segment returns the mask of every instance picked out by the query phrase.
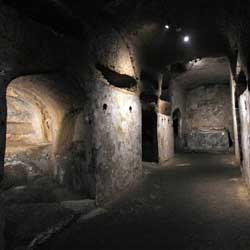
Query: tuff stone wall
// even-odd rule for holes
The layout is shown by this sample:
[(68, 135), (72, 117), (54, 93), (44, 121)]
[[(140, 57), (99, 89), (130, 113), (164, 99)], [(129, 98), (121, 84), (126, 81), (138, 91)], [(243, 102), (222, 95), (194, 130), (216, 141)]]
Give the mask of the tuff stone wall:
[[(52, 141), (51, 122), (51, 117), (46, 107), (47, 103), (43, 103), (40, 97), (30, 93), (30, 90), (19, 90), (10, 84), (7, 90), (7, 106), (8, 110), (7, 115), (7, 138), (8, 142), (21, 142), (33, 144), (35, 143), (48, 142)], [(43, 85), (42, 81), (40, 84)], [(25, 81), (25, 78), (22, 80)]]
[[(135, 68), (129, 47), (119, 32), (109, 26), (102, 24), (91, 33), (86, 43), (72, 42), (42, 26), (19, 16), (14, 11), (4, 8), (0, 14), (9, 29), (8, 37), (14, 44), (7, 43), (10, 49), (3, 48), (8, 52), (2, 59), (6, 62), (3, 70), (9, 69), (10, 78), (3, 78), (2, 105), (3, 109), (0, 113), (3, 119), (1, 133), (4, 143), (6, 114), (5, 97), (5, 89), (12, 79), (23, 73), (29, 73), (60, 70), (67, 71), (67, 77), (43, 81), (40, 88), (32, 83), (33, 79), (22, 87), (27, 90), (34, 91), (35, 98), (42, 99), (50, 106), (49, 112), (53, 119), (52, 123), (51, 146), (48, 150), (54, 174), (64, 183), (75, 190), (89, 193), (93, 198), (97, 197), (102, 202), (111, 200), (113, 196), (118, 196), (120, 191), (124, 191), (140, 175), (141, 167), (141, 129), (139, 129), (141, 122), (141, 108), (139, 98), (136, 94)], [(112, 121), (105, 119), (101, 123), (95, 122), (99, 120), (93, 116), (99, 104), (102, 113), (105, 109), (104, 103), (109, 107), (117, 105), (113, 113), (106, 112), (111, 120), (115, 120), (117, 127), (112, 127)], [(44, 152), (44, 148), (32, 156), (33, 151), (26, 157), (36, 159), (35, 165), (47, 159), (48, 152)], [(34, 140), (32, 128), (27, 124), (26, 129), (31, 128), (21, 135), (14, 136), (9, 123), (9, 137), (23, 137)], [(19, 163), (25, 159), (19, 153), (12, 157), (8, 157), (14, 164), (18, 163), (18, 167), (22, 168)], [(131, 90), (134, 94), (126, 92), (120, 92), (119, 88), (115, 89), (116, 84), (122, 88)], [(107, 133), (111, 133), (110, 143), (105, 143)], [(103, 142), (92, 138), (96, 134), (103, 138)], [(124, 103), (131, 103), (131, 110), (129, 105), (123, 113)], [(5, 146), (3, 142), (1, 152), (3, 157)], [(116, 130), (118, 132), (117, 136), (113, 136)], [(103, 164), (99, 162), (102, 156)], [(39, 43), (45, 39), (44, 44)], [(105, 184), (106, 188), (101, 189)], [(122, 170), (118, 167), (122, 165)]]
[(240, 97), (239, 102), (239, 106), (241, 125), (241, 140), (242, 152), (243, 156), (242, 169), (243, 175), (248, 186), (249, 188), (250, 186), (250, 156), (249, 158), (250, 138), (250, 98), (248, 88)]
[[(61, 78), (61, 76), (55, 74), (53, 75), (35, 75), (19, 77), (13, 80), (9, 85), (7, 91), (7, 107), (8, 111), (7, 120), (7, 144), (5, 156), (5, 175), (13, 180), (13, 185), (22, 185), (39, 176), (50, 175), (56, 173), (55, 154), (57, 146), (58, 134), (64, 114), (70, 107), (69, 103), (74, 103), (67, 100), (73, 99), (65, 82), (65, 76)], [(63, 87), (65, 92), (61, 91)]]
[[(1, 95), (2, 99), (0, 117), (3, 121), (0, 125), (0, 138), (3, 142), (0, 149), (3, 159), (5, 147), (4, 143), (6, 124), (5, 90), (11, 80), (21, 75), (32, 74), (42, 74), (48, 72), (66, 73), (68, 77), (58, 78), (50, 80), (46, 79), (41, 84), (42, 88), (36, 87), (30, 82), (24, 85), (24, 89), (34, 91), (34, 97), (42, 99), (50, 106), (49, 113), (52, 118), (51, 145), (35, 152), (38, 162), (46, 160), (48, 151), (54, 174), (60, 181), (76, 191), (86, 192), (100, 203), (104, 203), (113, 199), (136, 181), (141, 174), (141, 106), (139, 98), (140, 90), (139, 74), (142, 70), (138, 68), (138, 60), (136, 60), (133, 46), (119, 29), (103, 22), (90, 27), (91, 32), (86, 33), (86, 39), (80, 42), (74, 41), (21, 16), (11, 9), (4, 7), (0, 12), (3, 24), (0, 28), (4, 36), (0, 37), (2, 48), (2, 64), (0, 65), (2, 86)], [(16, 137), (35, 139), (30, 123), (25, 127), (27, 133), (20, 134)], [(158, 93), (158, 79), (154, 87), (155, 94)], [(23, 160), (20, 155), (16, 155), (14, 161)], [(166, 130), (167, 125), (161, 124), (163, 130)], [(14, 126), (12, 131), (8, 136), (13, 136)]]
[(81, 87), (78, 98), (81, 99), (81, 103), (73, 110), (65, 115), (62, 126), (58, 148), (58, 175), (60, 180), (75, 190), (82, 192), (87, 192), (91, 197), (96, 198), (98, 204), (102, 204), (111, 201), (117, 197), (131, 185), (133, 185), (141, 175), (141, 160), (142, 156), (141, 149), (141, 106), (139, 97), (137, 93), (135, 73), (130, 52), (123, 38), (118, 31), (104, 24), (103, 26), (95, 30), (91, 35), (88, 42), (81, 50), (83, 56), (77, 66), (73, 64), (68, 67), (72, 75), (77, 75), (78, 82), (74, 83)]
[(159, 163), (163, 163), (168, 160), (174, 156), (174, 145), (173, 126), (171, 117), (160, 113), (157, 113), (157, 129), (158, 141), (158, 145)]
[[(9, 83), (14, 79), (22, 75), (33, 74), (37, 74), (43, 72), (52, 72), (59, 69), (63, 70), (66, 64), (68, 55), (73, 56), (73, 48), (71, 40), (57, 34), (51, 30), (35, 22), (30, 20), (19, 14), (14, 10), (5, 6), (1, 2), (1, 7), (0, 14), (1, 20), (0, 53), (1, 57), (0, 70), (1, 74), (0, 79), (1, 100), (0, 111), (0, 117), (1, 121), (0, 126), (0, 137), (1, 141), (0, 150), (0, 179), (2, 179), (3, 175), (6, 129), (7, 108), (6, 101), (6, 89)], [(72, 53), (67, 53), (71, 50)], [(65, 41), (70, 41), (69, 43)]]
[[(141, 175), (141, 159), (142, 155), (141, 150), (141, 107), (138, 95), (109, 86), (103, 81), (91, 83), (85, 87), (89, 90), (85, 108), (78, 113), (73, 114), (65, 120), (65, 126), (62, 128), (64, 132), (62, 136), (67, 137), (63, 141), (68, 144), (61, 153), (59, 157), (58, 169), (60, 178), (64, 183), (76, 190), (86, 192), (91, 196), (96, 198), (97, 202), (101, 204), (116, 198), (120, 193), (125, 191), (128, 187), (136, 182)], [(73, 127), (73, 132), (69, 129)]]
[(141, 152), (141, 107), (139, 98), (136, 95), (124, 93), (104, 85), (105, 86), (99, 86), (95, 89), (94, 100), (92, 103), (92, 108), (98, 107), (94, 111), (94, 118), (95, 120), (93, 124), (94, 130), (94, 148), (96, 164), (96, 184), (97, 200), (100, 202), (116, 197), (119, 193), (124, 191), (140, 177), (142, 173), (141, 164), (142, 153)]
[(233, 76), (232, 69), (230, 72), (230, 81), (231, 95), (232, 105), (233, 121), (233, 125), (234, 143), (234, 150), (235, 156), (238, 162), (240, 162), (241, 155), (240, 150), (241, 150), (240, 147), (239, 139), (241, 139), (240, 136), (240, 129), (241, 129), (238, 123), (239, 123), (239, 118), (240, 120), (238, 108), (236, 110), (236, 102), (238, 107), (238, 101), (236, 97), (236, 86), (237, 84)]
[(96, 198), (95, 160), (92, 149), (93, 147), (93, 118), (92, 111), (88, 105), (84, 107), (79, 107), (78, 109), (69, 111), (64, 116), (59, 134), (56, 156), (56, 174), (60, 182), (64, 184), (72, 190), (88, 195), (93, 198)]
[(230, 148), (233, 138), (233, 129), (232, 110), (230, 90), (229, 85), (216, 84), (214, 85), (206, 85), (195, 88), (187, 92), (185, 122), (185, 133), (187, 149), (201, 151), (229, 151), (233, 149), (233, 147)]

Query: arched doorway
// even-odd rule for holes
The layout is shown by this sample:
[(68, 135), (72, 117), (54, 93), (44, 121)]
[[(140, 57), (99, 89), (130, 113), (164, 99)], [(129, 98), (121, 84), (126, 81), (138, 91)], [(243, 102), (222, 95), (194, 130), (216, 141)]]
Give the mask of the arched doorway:
[[(7, 176), (17, 176), (17, 177), (21, 184), (40, 176), (48, 175), (47, 176), (53, 175), (52, 157), (54, 133), (53, 129), (54, 122), (52, 106), (43, 98), (44, 90), (41, 83), (39, 90), (34, 88), (35, 84), (28, 79), (28, 77), (21, 77), (12, 81), (8, 86), (6, 95), (7, 99), (7, 126), (6, 139), (5, 162), (5, 172)], [(30, 88), (33, 83), (33, 88)], [(15, 183), (16, 186), (19, 183)]]
[(38, 177), (47, 176), (53, 176), (55, 172), (55, 151), (60, 123), (63, 115), (62, 111), (63, 107), (59, 101), (59, 92), (53, 89), (52, 81), (52, 77), (44, 75), (29, 75), (27, 76), (21, 76), (11, 81), (8, 85), (6, 94), (7, 102), (7, 124), (6, 139), (5, 162), (5, 175), (15, 179), (17, 175), (18, 181), (14, 185), (22, 184), (34, 180)]
[[(39, 179), (46, 180), (46, 179), (55, 181), (62, 188), (66, 188), (74, 193), (88, 195), (94, 198), (94, 176), (95, 172), (89, 168), (92, 158), (91, 144), (92, 134), (90, 133), (91, 129), (92, 116), (84, 108), (83, 101), (79, 98), (79, 88), (72, 89), (71, 78), (67, 78), (62, 74), (49, 74), (47, 75), (31, 75), (18, 77), (9, 83), (7, 90), (7, 127), (6, 140), (7, 144), (5, 158), (5, 176), (14, 180), (13, 186), (30, 184)], [(22, 175), (25, 178), (18, 178)], [(86, 120), (86, 112), (88, 116)]]

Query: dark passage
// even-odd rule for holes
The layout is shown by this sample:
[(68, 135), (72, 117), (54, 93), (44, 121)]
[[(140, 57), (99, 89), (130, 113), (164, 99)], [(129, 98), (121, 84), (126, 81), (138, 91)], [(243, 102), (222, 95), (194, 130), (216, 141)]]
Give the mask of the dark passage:
[(158, 162), (158, 150), (157, 131), (157, 115), (154, 110), (149, 110), (144, 111), (143, 109), (142, 114), (142, 159), (143, 161), (154, 162)]
[(180, 129), (181, 117), (181, 113), (179, 109), (176, 109), (173, 113), (172, 117), (173, 119), (173, 126), (174, 134), (174, 138), (175, 146), (174, 144), (175, 150), (176, 153), (180, 148)]
[(147, 164), (144, 168), (146, 172), (150, 172), (143, 183), (116, 204), (109, 212), (83, 224), (75, 224), (59, 236), (40, 249), (77, 249), (168, 249), (172, 250), (181, 249), (249, 249), (250, 245), (249, 232), (250, 206), (248, 193), (240, 178), (240, 172), (231, 155), (183, 154), (170, 161), (165, 169), (158, 169), (155, 165)]

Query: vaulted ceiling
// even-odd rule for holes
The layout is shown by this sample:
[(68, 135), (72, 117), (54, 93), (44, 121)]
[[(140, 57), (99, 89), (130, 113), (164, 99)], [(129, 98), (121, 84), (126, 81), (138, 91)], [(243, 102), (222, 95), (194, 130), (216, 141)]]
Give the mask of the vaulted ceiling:
[[(156, 0), (152, 1), (146, 0), (89, 0), (83, 1), (61, 0), (2, 0), (4, 3), (17, 9), (24, 15), (49, 27), (59, 33), (81, 40), (87, 39), (89, 33), (97, 26), (108, 23), (127, 34), (129, 40), (138, 45), (138, 50), (145, 65), (154, 70), (163, 70), (165, 66), (180, 61), (185, 61), (185, 63), (198, 57), (220, 57), (229, 55), (229, 45), (234, 47), (234, 36), (238, 36), (237, 32), (234, 32), (234, 23), (240, 24), (235, 28), (250, 29), (250, 25), (243, 26), (250, 15), (250, 4), (246, 1), (231, 3), (227, 1), (216, 1), (206, 0), (202, 1), (192, 0), (188, 1), (178, 0)], [(191, 41), (188, 46), (184, 45), (182, 39), (185, 34), (190, 35)], [(165, 23), (171, 27), (167, 32), (164, 28)], [(227, 35), (228, 30), (232, 33), (229, 41)]]
[(190, 89), (201, 85), (214, 84), (228, 84), (230, 75), (229, 66), (230, 66), (227, 57), (210, 58), (206, 58), (196, 59), (189, 62), (185, 65), (183, 65), (183, 72), (179, 74), (173, 79), (175, 83), (180, 85), (183, 89)]

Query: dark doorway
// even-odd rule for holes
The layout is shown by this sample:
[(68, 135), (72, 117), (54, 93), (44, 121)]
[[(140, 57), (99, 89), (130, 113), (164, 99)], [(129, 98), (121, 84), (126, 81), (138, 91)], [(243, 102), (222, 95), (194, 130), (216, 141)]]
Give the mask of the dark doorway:
[(151, 108), (143, 109), (142, 112), (142, 159), (143, 161), (154, 162), (158, 162), (158, 150), (157, 129), (157, 115), (154, 109), (155, 108), (149, 107)]
[(181, 117), (181, 113), (179, 109), (176, 109), (173, 113), (172, 115), (173, 123), (174, 138), (174, 142), (175, 150), (176, 151), (180, 150), (180, 139), (181, 135), (180, 137)]

